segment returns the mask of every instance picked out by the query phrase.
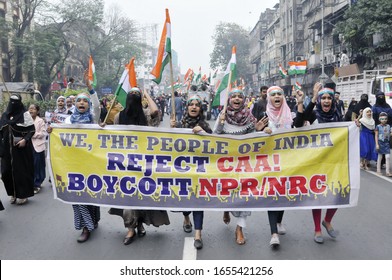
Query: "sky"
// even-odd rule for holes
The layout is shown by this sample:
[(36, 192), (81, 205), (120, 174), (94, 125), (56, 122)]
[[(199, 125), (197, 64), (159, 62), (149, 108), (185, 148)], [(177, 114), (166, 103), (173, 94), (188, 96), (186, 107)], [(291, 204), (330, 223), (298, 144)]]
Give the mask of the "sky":
[(157, 36), (159, 41), (165, 19), (165, 8), (169, 8), (172, 28), (172, 49), (177, 50), (181, 71), (184, 75), (188, 68), (192, 68), (196, 73), (201, 65), (202, 74), (210, 72), (209, 64), (210, 56), (213, 50), (213, 42), (212, 38), (216, 26), (221, 22), (229, 22), (236, 23), (241, 26), (250, 31), (256, 24), (259, 18), (261, 12), (264, 12), (266, 8), (273, 8), (278, 0), (199, 0), (105, 0), (105, 10), (112, 5), (120, 6), (122, 11), (131, 19), (140, 24), (158, 24)]

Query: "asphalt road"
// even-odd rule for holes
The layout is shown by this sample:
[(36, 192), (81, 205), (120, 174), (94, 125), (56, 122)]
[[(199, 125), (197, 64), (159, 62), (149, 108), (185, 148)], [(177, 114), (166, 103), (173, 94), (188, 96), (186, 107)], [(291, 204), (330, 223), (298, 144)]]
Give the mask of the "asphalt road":
[[(6, 209), (0, 212), (0, 260), (129, 260), (133, 259), (170, 260), (179, 260), (190, 254), (200, 260), (344, 260), (392, 260), (392, 244), (391, 240), (392, 224), (391, 206), (392, 196), (392, 181), (386, 177), (381, 178), (372, 172), (361, 171), (361, 187), (358, 206), (350, 208), (339, 209), (334, 218), (333, 225), (339, 232), (338, 238), (332, 241), (324, 231), (325, 243), (321, 245), (313, 242), (313, 222), (310, 210), (293, 210), (285, 212), (283, 223), (287, 230), (287, 234), (280, 237), (281, 245), (279, 250), (273, 250), (269, 247), (270, 231), (266, 212), (253, 212), (245, 232), (247, 243), (242, 246), (237, 245), (234, 240), (235, 218), (228, 226), (222, 222), (222, 212), (205, 211), (203, 236), (204, 248), (196, 252), (191, 245), (184, 248), (185, 240), (192, 240), (193, 235), (185, 233), (182, 228), (182, 214), (169, 212), (171, 224), (160, 228), (146, 227), (147, 235), (142, 238), (137, 238), (131, 245), (125, 246), (121, 242), (126, 233), (120, 217), (110, 216), (107, 212), (108, 208), (101, 207), (101, 221), (98, 229), (94, 231), (86, 243), (80, 244), (75, 241), (81, 232), (73, 229), (73, 212), (71, 206), (53, 199), (53, 191), (46, 180), (42, 191), (31, 199), (26, 205), (19, 206), (10, 204), (1, 181), (0, 184), (0, 196)], [(164, 125), (168, 125), (168, 119), (165, 115)]]

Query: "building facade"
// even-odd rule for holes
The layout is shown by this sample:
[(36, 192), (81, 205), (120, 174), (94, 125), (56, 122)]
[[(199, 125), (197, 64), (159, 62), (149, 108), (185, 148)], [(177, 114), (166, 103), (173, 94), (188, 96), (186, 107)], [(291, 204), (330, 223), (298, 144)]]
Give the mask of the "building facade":
[[(281, 0), (273, 8), (261, 13), (260, 18), (250, 33), (251, 43), (251, 62), (253, 66), (252, 82), (267, 86), (278, 85), (284, 88), (286, 93), (290, 92), (291, 85), (298, 81), (307, 89), (311, 89), (315, 81), (319, 80), (323, 73), (329, 77), (334, 75), (335, 67), (339, 67), (339, 56), (346, 47), (343, 36), (334, 33), (335, 25), (343, 19), (344, 14), (351, 4), (351, 0)], [(307, 60), (307, 74), (283, 78), (279, 73), (279, 65), (288, 70), (288, 61), (302, 61)], [(388, 53), (381, 55), (383, 61), (388, 61)], [(262, 19), (266, 20), (262, 25)], [(383, 63), (387, 66), (388, 62)]]

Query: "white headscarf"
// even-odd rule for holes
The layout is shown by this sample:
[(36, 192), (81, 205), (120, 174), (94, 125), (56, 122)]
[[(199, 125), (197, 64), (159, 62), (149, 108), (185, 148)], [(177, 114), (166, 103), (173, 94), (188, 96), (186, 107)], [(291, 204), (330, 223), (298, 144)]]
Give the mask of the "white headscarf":
[(374, 130), (375, 128), (375, 122), (373, 118), (373, 114), (372, 113), (370, 117), (367, 117), (367, 112), (369, 111), (373, 112), (370, 110), (372, 109), (368, 107), (363, 110), (362, 117), (359, 121), (360, 121), (360, 123), (370, 130)]

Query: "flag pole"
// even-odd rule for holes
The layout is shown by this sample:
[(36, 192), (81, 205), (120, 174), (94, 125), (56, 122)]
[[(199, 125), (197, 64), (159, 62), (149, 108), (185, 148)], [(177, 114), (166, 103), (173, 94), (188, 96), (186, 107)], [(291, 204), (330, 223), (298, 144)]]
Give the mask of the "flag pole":
[(116, 90), (114, 95), (114, 99), (113, 99), (110, 107), (107, 113), (103, 122), (105, 125), (106, 123), (108, 118), (111, 111), (112, 110), (118, 95), (121, 88), (123, 84), (122, 82), (121, 84), (119, 84)]
[[(232, 70), (230, 68), (229, 79), (228, 78), (227, 94), (225, 100), (223, 109), (222, 110), (223, 114), (225, 114), (226, 113), (228, 100), (231, 87)], [(222, 125), (224, 122), (224, 120), (222, 120), (221, 123)]]
[(175, 120), (176, 118), (175, 105), (174, 88), (173, 70), (172, 59), (171, 53), (169, 53), (170, 72), (171, 88), (172, 92), (171, 101), (172, 112), (171, 113), (172, 119)]

